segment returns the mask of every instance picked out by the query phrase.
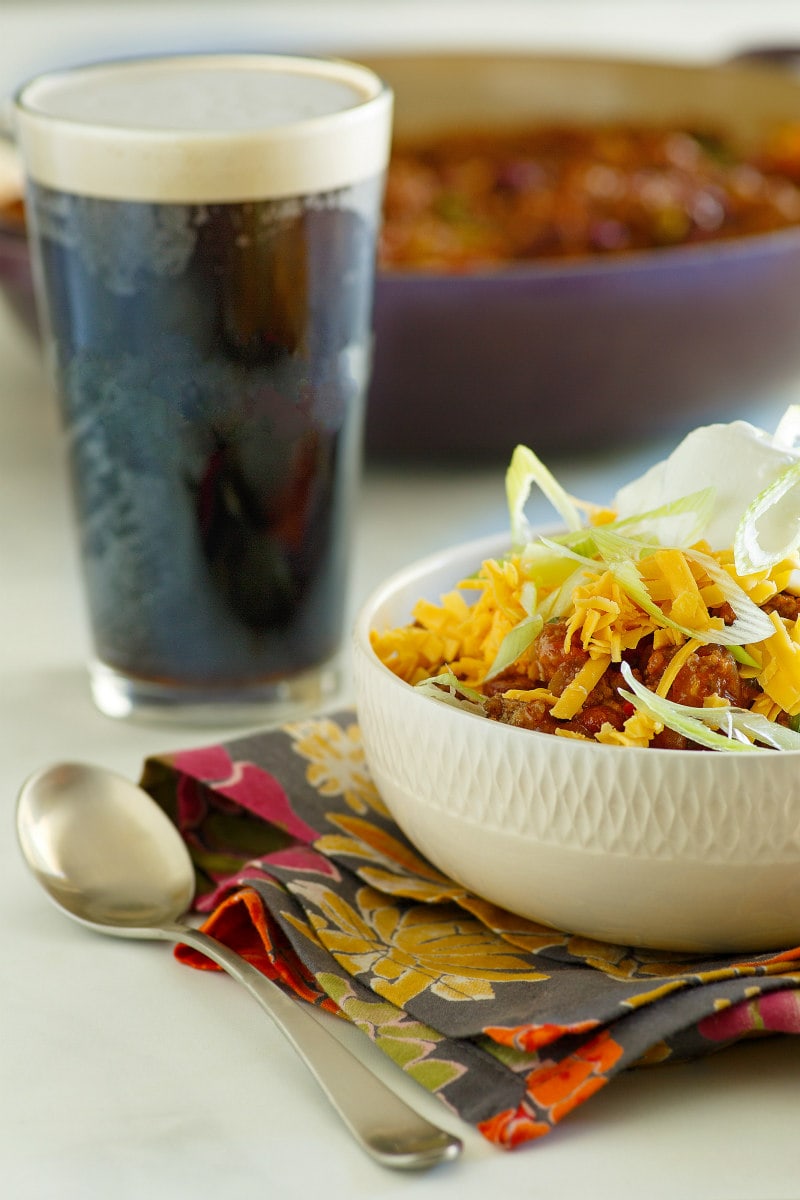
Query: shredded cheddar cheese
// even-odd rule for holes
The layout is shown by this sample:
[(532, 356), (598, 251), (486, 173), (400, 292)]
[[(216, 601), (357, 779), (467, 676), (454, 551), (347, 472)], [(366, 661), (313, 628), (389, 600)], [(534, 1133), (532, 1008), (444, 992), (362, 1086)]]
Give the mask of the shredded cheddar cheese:
[(605, 723), (596, 735), (596, 740), (602, 743), (612, 745), (647, 746), (655, 735), (662, 731), (663, 726), (642, 712), (636, 712), (624, 722), (623, 731), (619, 731), (609, 723)]
[(608, 657), (615, 662), (621, 661), (623, 651), (632, 648), (655, 627), (652, 619), (628, 597), (609, 570), (588, 580), (586, 584), (577, 588), (573, 594), (574, 611), (568, 623), (568, 638), (578, 638), (585, 650), (592, 654)]
[(504, 694), (508, 699), (525, 701), (532, 700), (540, 700), (552, 706), (558, 698), (546, 688), (522, 689), (516, 689), (512, 688), (507, 690)]
[(791, 716), (800, 715), (800, 620), (791, 623), (783, 621), (775, 611), (769, 614), (776, 632), (762, 644), (764, 661), (758, 680), (765, 694), (777, 705)]
[(663, 697), (667, 696), (671, 687), (680, 671), (690, 657), (701, 643), (695, 639), (690, 639), (674, 654), (663, 674), (656, 688), (656, 694)]
[(551, 710), (551, 715), (557, 719), (569, 719), (581, 710), (590, 693), (600, 680), (608, 667), (610, 660), (610, 656), (594, 658), (590, 657), (574, 679), (564, 690), (556, 703)]
[[(647, 639), (654, 650), (675, 648), (655, 687), (655, 695), (668, 700), (678, 676), (715, 631), (723, 629), (727, 590), (709, 572), (712, 557), (756, 606), (764, 605), (798, 578), (798, 558), (788, 558), (764, 571), (737, 576), (732, 550), (712, 551), (705, 542), (697, 542), (691, 554), (673, 547), (653, 549), (637, 558), (636, 569), (651, 606), (645, 610), (610, 566), (597, 559), (597, 569), (577, 571), (578, 583), (564, 597), (561, 592), (575, 565), (523, 552), (483, 562), (477, 572), (435, 603), (422, 599), (413, 608), (413, 624), (371, 634), (376, 655), (398, 676), (413, 685), (449, 670), (465, 687), (487, 695), (486, 682), (506, 640), (527, 623), (537, 605), (564, 623), (563, 655), (576, 654), (574, 674), (556, 687), (541, 675), (534, 636), (517, 654), (510, 672), (503, 698), (511, 702), (544, 704), (560, 735), (614, 745), (647, 746), (665, 726), (631, 704), (621, 730), (606, 720), (598, 731), (587, 734), (576, 720), (612, 667), (619, 674), (619, 665)], [(792, 621), (770, 611), (773, 634), (743, 648), (740, 675), (757, 692), (751, 710), (773, 721), (800, 715), (800, 619)], [(594, 510), (591, 523), (601, 527), (615, 519), (609, 510)], [(727, 706), (728, 700), (714, 692), (702, 702), (708, 707)]]

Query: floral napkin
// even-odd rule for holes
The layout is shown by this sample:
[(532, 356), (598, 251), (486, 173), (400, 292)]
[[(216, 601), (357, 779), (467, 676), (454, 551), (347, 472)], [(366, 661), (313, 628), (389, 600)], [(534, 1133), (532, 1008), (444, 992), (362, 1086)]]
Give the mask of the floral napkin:
[[(601, 943), (516, 917), (467, 892), (424, 860), (395, 825), (370, 779), (355, 718), (344, 712), (301, 721), (222, 744), (147, 759), (142, 782), (180, 828), (197, 868), (199, 912), (210, 914), (203, 927), (305, 1001), (341, 1014), (362, 1029), (379, 1048), (492, 1142), (508, 1149), (540, 1137), (625, 1069), (705, 1054), (757, 1033), (800, 1033), (800, 946), (769, 954), (699, 958)], [(180, 946), (178, 957), (196, 968), (217, 969), (197, 952)]]

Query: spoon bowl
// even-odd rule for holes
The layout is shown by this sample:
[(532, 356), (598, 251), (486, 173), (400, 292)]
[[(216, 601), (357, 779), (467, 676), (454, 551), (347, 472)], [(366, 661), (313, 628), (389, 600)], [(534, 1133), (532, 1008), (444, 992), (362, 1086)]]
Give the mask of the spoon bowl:
[(73, 919), (99, 932), (129, 938), (151, 938), (184, 943), (205, 954), (246, 987), (294, 1047), (362, 1148), (383, 1166), (421, 1169), (458, 1156), (462, 1147), (460, 1140), (416, 1113), (321, 1024), (319, 1019), (226, 945), (182, 920), (193, 900), (195, 883), (192, 861), (177, 828), (146, 792), (121, 776), (101, 768), (65, 762), (35, 773), (21, 788), (17, 805), (17, 833), (24, 859), (51, 900)]
[(17, 827), (23, 854), (34, 874), (54, 903), (82, 923), (120, 936), (153, 937), (152, 925), (175, 923), (190, 908), (194, 893), (194, 873), (191, 857), (176, 827), (155, 802), (145, 803), (146, 794), (123, 777), (80, 764), (62, 764), (40, 771), (28, 781), (19, 798)]

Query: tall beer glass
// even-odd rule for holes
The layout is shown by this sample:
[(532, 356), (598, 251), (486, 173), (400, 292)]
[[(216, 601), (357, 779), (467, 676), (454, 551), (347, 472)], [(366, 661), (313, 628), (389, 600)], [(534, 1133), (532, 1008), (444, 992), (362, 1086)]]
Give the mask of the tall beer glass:
[(94, 650), (90, 673), (94, 701), (109, 716), (167, 714), (189, 719), (265, 721), (321, 702), (336, 692), (369, 362), (376, 239), (390, 138), (391, 95), (371, 71), (351, 63), (268, 55), (190, 55), (111, 62), (41, 76), (19, 90), (15, 107), (18, 139), (27, 175), (27, 208), (43, 329), (63, 415)]

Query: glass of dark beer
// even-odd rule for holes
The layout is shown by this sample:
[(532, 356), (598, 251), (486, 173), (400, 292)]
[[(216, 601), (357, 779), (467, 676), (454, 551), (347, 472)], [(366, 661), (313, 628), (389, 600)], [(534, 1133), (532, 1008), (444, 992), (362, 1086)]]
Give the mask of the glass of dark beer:
[(42, 75), (19, 90), (15, 106), (17, 134), (27, 177), (26, 205), (43, 331), (63, 416), (94, 650), (89, 674), (95, 703), (108, 715), (263, 721), (296, 713), (337, 695), (353, 513), (359, 477), (364, 403), (369, 370), (375, 251), (391, 128), (391, 94), (373, 73), (357, 64), (286, 56), (233, 54), (124, 60)]

